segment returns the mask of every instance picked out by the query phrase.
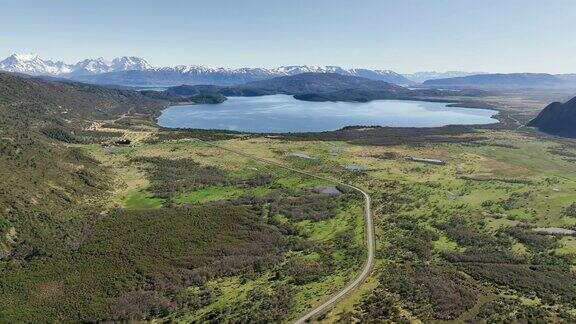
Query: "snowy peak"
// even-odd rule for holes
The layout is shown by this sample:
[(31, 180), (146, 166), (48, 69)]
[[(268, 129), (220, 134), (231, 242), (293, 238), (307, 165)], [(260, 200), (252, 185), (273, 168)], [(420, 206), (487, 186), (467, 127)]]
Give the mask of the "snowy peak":
[(14, 54), (0, 62), (0, 70), (11, 72), (23, 73), (35, 75), (55, 75), (70, 72), (70, 66), (60, 61), (56, 62), (48, 60), (44, 60), (36, 54)]
[(400, 74), (395, 72), (391, 70), (374, 70), (374, 72), (375, 72), (382, 75), (400, 75)]
[(347, 70), (342, 68), (338, 66), (325, 66), (303, 65), (298, 66), (282, 66), (271, 70), (274, 72), (281, 75), (294, 75), (304, 73), (331, 73), (346, 74), (350, 74), (352, 70)]
[(86, 59), (75, 64), (73, 68), (73, 74), (97, 74), (101, 73), (112, 72), (112, 68), (110, 62), (101, 57), (96, 59)]
[(343, 75), (352, 76), (363, 77), (376, 80), (380, 80), (401, 85), (408, 85), (414, 82), (412, 82), (396, 72), (389, 70), (375, 70), (360, 68), (347, 69), (337, 66), (315, 66), (303, 65), (301, 66), (283, 66), (271, 70), (274, 74), (290, 76), (293, 75), (312, 72), (317, 73), (335, 73)]
[(356, 76), (385, 81), (404, 85), (413, 83), (401, 75), (395, 72), (388, 70), (352, 69), (347, 69), (337, 66), (324, 66), (304, 65), (282, 66), (270, 69), (262, 68), (235, 68), (237, 69), (218, 67), (220, 68), (209, 67), (197, 65), (179, 65), (174, 67), (163, 67), (154, 69), (154, 71), (165, 72), (176, 72), (185, 75), (205, 75), (210, 74), (248, 76), (256, 78), (287, 76), (291, 76), (303, 73), (333, 73), (350, 76)]
[(128, 57), (124, 56), (122, 57), (116, 58), (112, 60), (111, 65), (112, 69), (115, 71), (139, 70), (145, 70), (152, 69), (152, 66), (144, 59), (138, 57), (132, 56)]
[(179, 65), (172, 67), (162, 67), (155, 70), (162, 71), (173, 71), (185, 74), (202, 74), (206, 73), (227, 72), (233, 72), (233, 69), (217, 68), (210, 67), (198, 65)]
[(167, 67), (155, 68), (154, 71), (167, 72), (176, 72), (181, 74), (190, 75), (204, 75), (209, 74), (232, 75), (250, 75), (267, 76), (271, 77), (278, 76), (276, 73), (271, 70), (260, 68), (236, 68), (238, 69), (220, 67), (216, 68), (199, 65), (178, 65), (173, 67)]
[(15, 53), (8, 58), (15, 61), (25, 62), (26, 61), (32, 61), (39, 60), (39, 58), (38, 54), (35, 54), (31, 53), (27, 54)]

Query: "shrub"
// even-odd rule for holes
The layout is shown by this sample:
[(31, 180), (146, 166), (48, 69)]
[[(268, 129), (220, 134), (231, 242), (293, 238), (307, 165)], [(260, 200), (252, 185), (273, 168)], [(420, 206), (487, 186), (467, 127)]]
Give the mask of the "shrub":
[(569, 207), (568, 206), (565, 212), (565, 215), (572, 217), (576, 217), (576, 203), (572, 203)]
[[(386, 266), (381, 272), (379, 281), (382, 288), (401, 297), (404, 305), (416, 315), (426, 320), (441, 319), (445, 320), (454, 319), (467, 310), (473, 307), (476, 302), (477, 292), (475, 287), (467, 281), (465, 277), (456, 271), (446, 267), (429, 265), (420, 265), (397, 264)], [(389, 298), (385, 295), (377, 295), (368, 298), (371, 303), (377, 303), (376, 298)], [(382, 301), (385, 306), (391, 303)]]
[(66, 130), (62, 128), (53, 127), (51, 128), (46, 128), (42, 130), (42, 132), (46, 137), (63, 142), (70, 143), (72, 143), (76, 141), (73, 135), (72, 135)]

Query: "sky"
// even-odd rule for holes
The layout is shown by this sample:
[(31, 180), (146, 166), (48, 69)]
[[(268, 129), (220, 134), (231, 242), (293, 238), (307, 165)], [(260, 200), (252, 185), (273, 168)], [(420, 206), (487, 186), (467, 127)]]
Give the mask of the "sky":
[(45, 58), (73, 63), (85, 58), (127, 56), (141, 56), (156, 66), (171, 66), (181, 64), (195, 64), (219, 67), (274, 67), (284, 65), (332, 65), (384, 69), (400, 72), (461, 70), (466, 71), (576, 73), (576, 38), (573, 25), (576, 20), (576, 0), (258, 0), (181, 1), (171, 0), (86, 0), (26, 1), (2, 0), (0, 18), (0, 59), (14, 53), (36, 53)]

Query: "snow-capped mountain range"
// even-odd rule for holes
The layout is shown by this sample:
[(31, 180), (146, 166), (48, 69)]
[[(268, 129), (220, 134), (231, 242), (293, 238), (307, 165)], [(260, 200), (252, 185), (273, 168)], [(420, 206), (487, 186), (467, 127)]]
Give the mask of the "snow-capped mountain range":
[(96, 74), (121, 71), (151, 69), (152, 67), (146, 60), (136, 57), (122, 57), (116, 58), (111, 61), (106, 60), (103, 58), (91, 59), (87, 59), (74, 64), (68, 64), (61, 61), (54, 61), (42, 59), (36, 54), (14, 54), (0, 62), (0, 70), (33, 75), (66, 76), (77, 75)]
[(375, 70), (358, 68), (348, 69), (337, 66), (312, 66), (308, 65), (284, 66), (270, 69), (264, 68), (215, 68), (198, 65), (181, 65), (170, 67), (153, 67), (144, 59), (132, 56), (126, 56), (107, 60), (103, 58), (88, 59), (72, 64), (68, 64), (61, 61), (45, 60), (35, 54), (14, 54), (0, 62), (0, 71), (20, 73), (38, 76), (49, 76), (67, 78), (84, 82), (103, 84), (111, 84), (131, 86), (170, 86), (184, 84), (206, 84), (233, 85), (281, 76), (289, 76), (307, 72), (326, 73), (335, 73), (344, 75), (355, 76), (384, 81), (400, 85), (409, 85), (437, 78), (469, 75), (474, 73), (458, 72), (437, 73), (433, 72), (424, 72), (407, 75), (402, 75), (390, 70)]
[(108, 61), (103, 58), (93, 59), (87, 59), (77, 63), (72, 66), (72, 73), (79, 74), (97, 74), (121, 71), (138, 70), (143, 70), (152, 69), (152, 66), (144, 59), (136, 57), (128, 57), (124, 56)]
[(172, 67), (153, 67), (144, 59), (136, 57), (121, 57), (108, 60), (103, 58), (91, 59), (86, 59), (73, 64), (43, 59), (35, 54), (14, 54), (0, 62), (0, 70), (10, 72), (20, 73), (38, 76), (49, 76), (67, 78), (87, 82), (103, 84), (112, 84), (136, 86), (166, 86), (186, 84), (210, 83), (224, 85), (230, 85), (282, 76), (286, 76), (309, 72), (326, 73), (336, 73), (345, 75), (358, 76), (404, 85), (412, 84), (412, 82), (396, 72), (388, 70), (348, 69), (336, 66), (311, 66), (307, 65), (293, 66), (283, 66), (271, 69), (263, 68), (215, 68), (197, 65), (180, 65)]
[(0, 62), (0, 70), (11, 72), (23, 73), (35, 75), (57, 75), (69, 73), (72, 71), (71, 66), (60, 61), (56, 62), (49, 60), (44, 60), (35, 54), (14, 54)]

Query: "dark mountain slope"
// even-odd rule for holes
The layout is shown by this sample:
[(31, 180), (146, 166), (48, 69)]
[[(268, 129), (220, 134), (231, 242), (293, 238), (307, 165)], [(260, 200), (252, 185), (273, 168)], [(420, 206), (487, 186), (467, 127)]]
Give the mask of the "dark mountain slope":
[(281, 93), (294, 95), (324, 93), (346, 90), (385, 91), (392, 93), (405, 93), (409, 91), (406, 88), (382, 81), (371, 80), (366, 78), (351, 76), (346, 76), (334, 73), (303, 73), (298, 75), (281, 77), (249, 83), (236, 87), (240, 89), (257, 89), (277, 93)]
[(173, 103), (187, 103), (210, 104), (215, 104), (224, 102), (227, 98), (219, 92), (223, 87), (212, 85), (180, 85), (182, 86), (171, 87), (163, 91), (147, 90), (140, 91), (140, 93), (147, 97), (155, 99), (167, 100)]
[(456, 95), (471, 96), (483, 95), (484, 91), (463, 89), (455, 91), (448, 91), (432, 89), (423, 89), (411, 90), (391, 83), (353, 76), (348, 76), (335, 73), (303, 73), (296, 75), (279, 77), (261, 81), (247, 83), (243, 85), (231, 87), (226, 87), (210, 85), (183, 85), (169, 88), (164, 91), (142, 91), (143, 94), (152, 98), (165, 99), (174, 102), (181, 102), (185, 101), (200, 102), (197, 98), (204, 98), (202, 102), (211, 103), (217, 103), (222, 102), (222, 98), (218, 97), (217, 94), (228, 96), (257, 96), (279, 94), (293, 95), (297, 99), (307, 101), (334, 101), (365, 102), (373, 100), (392, 99), (420, 100), (433, 97), (452, 96)]
[(190, 85), (203, 84), (235, 85), (256, 80), (266, 79), (270, 77), (267, 73), (256, 71), (251, 73), (215, 72), (205, 72), (201, 73), (189, 72), (185, 73), (176, 69), (159, 69), (157, 70), (149, 70), (139, 71), (135, 70), (129, 71), (123, 71), (81, 76), (76, 77), (73, 79), (83, 82), (98, 84), (112, 84), (132, 86), (172, 86), (180, 84), (192, 84)]
[[(165, 103), (145, 97), (137, 91), (121, 90), (74, 82), (54, 82), (33, 78), (25, 78), (0, 72), (0, 105), (4, 105), (4, 109), (15, 109), (33, 106), (37, 106), (48, 116), (66, 116), (66, 119), (75, 118), (109, 118), (133, 110), (143, 112), (149, 112), (160, 109)], [(42, 118), (42, 115), (36, 114), (35, 119)]]
[(305, 73), (297, 75), (277, 78), (261, 81), (248, 83), (237, 87), (221, 89), (220, 93), (227, 95), (240, 95), (250, 92), (254, 95), (260, 94), (286, 94), (293, 95), (296, 99), (308, 101), (334, 101), (365, 102), (373, 100), (396, 99), (415, 100), (421, 100), (432, 97), (455, 96), (453, 95), (475, 96), (484, 95), (484, 91), (463, 89), (455, 91), (448, 91), (432, 89), (419, 89), (413, 90), (383, 81), (377, 81), (365, 78), (353, 76), (347, 76), (331, 73)]
[(536, 127), (542, 131), (550, 134), (576, 138), (576, 97), (565, 103), (555, 102), (549, 105), (541, 111), (539, 115), (528, 124), (528, 126)]
[(214, 85), (182, 85), (168, 88), (165, 92), (170, 95), (183, 96), (206, 95), (206, 94), (215, 93), (219, 91), (223, 87)]
[(464, 88), (493, 89), (495, 90), (500, 89), (539, 88), (562, 87), (567, 85), (567, 82), (555, 76), (549, 74), (529, 73), (515, 73), (511, 74), (484, 74), (442, 79), (428, 80), (423, 83), (424, 86), (433, 87)]
[[(404, 96), (409, 96), (412, 92), (406, 88), (382, 81), (377, 81), (355, 76), (347, 76), (335, 73), (304, 73), (296, 75), (279, 77), (261, 81), (247, 83), (243, 85), (231, 87), (226, 87), (211, 85), (183, 85), (169, 88), (164, 91), (142, 91), (144, 95), (152, 98), (169, 100), (173, 102), (191, 101), (197, 102), (196, 98), (210, 97), (215, 98), (219, 95), (230, 96), (257, 96), (279, 94), (295, 95), (296, 99), (315, 101), (367, 101), (377, 99), (398, 98)], [(218, 100), (211, 100), (215, 103), (222, 102)]]

